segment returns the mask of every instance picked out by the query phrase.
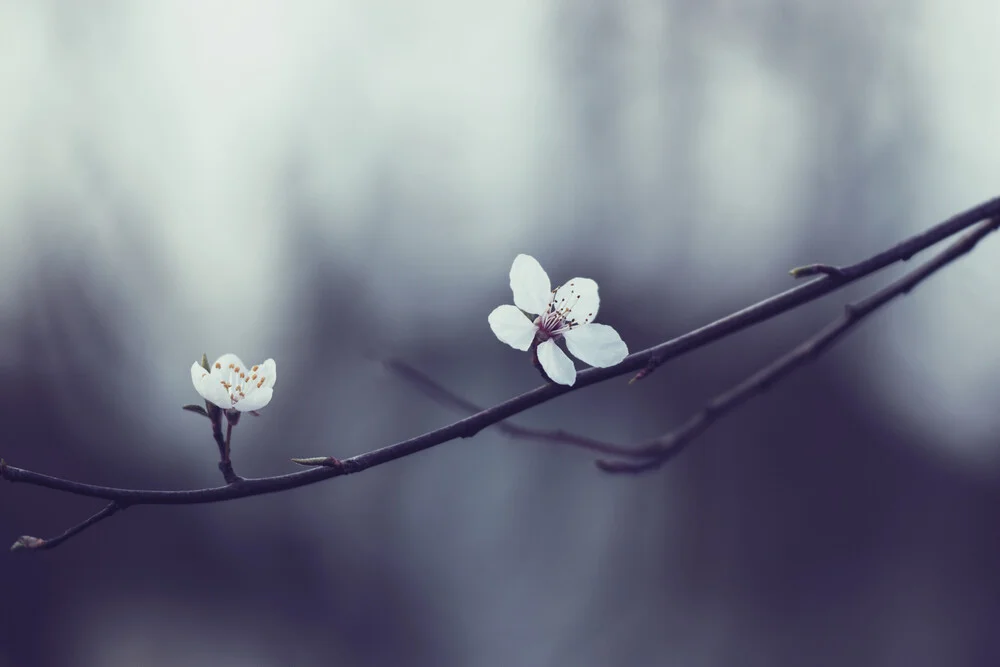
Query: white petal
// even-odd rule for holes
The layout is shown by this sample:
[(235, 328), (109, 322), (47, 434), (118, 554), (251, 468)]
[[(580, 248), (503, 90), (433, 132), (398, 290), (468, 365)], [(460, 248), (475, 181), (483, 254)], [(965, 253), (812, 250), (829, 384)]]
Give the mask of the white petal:
[(608, 367), (620, 363), (628, 354), (628, 348), (619, 335), (611, 326), (600, 324), (588, 324), (571, 329), (563, 334), (569, 351), (577, 358), (593, 366), (600, 367)]
[(240, 412), (247, 412), (261, 409), (269, 403), (273, 394), (273, 389), (269, 387), (263, 387), (259, 389), (255, 389), (244, 398), (238, 401), (233, 407)]
[(255, 382), (263, 381), (261, 388), (274, 386), (276, 379), (276, 366), (273, 359), (268, 359), (262, 363), (247, 370), (250, 377), (250, 381)]
[(544, 371), (554, 383), (573, 386), (576, 378), (576, 370), (572, 361), (556, 344), (552, 339), (540, 344), (537, 349), (538, 359)]
[(230, 409), (232, 406), (232, 399), (228, 390), (219, 381), (208, 381), (205, 387), (206, 391), (202, 394), (205, 399), (217, 406), (224, 409)]
[(196, 389), (199, 389), (201, 385), (203, 377), (209, 375), (209, 372), (203, 368), (200, 362), (195, 362), (191, 368), (191, 373), (192, 381)]
[(528, 350), (535, 336), (536, 328), (530, 319), (515, 306), (503, 305), (493, 309), (488, 318), (491, 329), (500, 340), (517, 349), (524, 351)]
[(230, 367), (244, 369), (245, 365), (237, 355), (230, 353), (221, 355), (210, 367), (211, 372), (213, 373), (222, 372), (228, 379), (228, 374), (230, 371)]
[(545, 312), (548, 307), (551, 296), (551, 285), (550, 280), (543, 268), (531, 255), (520, 254), (515, 258), (510, 271), (510, 284), (513, 294), (514, 304), (522, 310), (532, 314), (540, 314)]
[(596, 282), (588, 278), (577, 277), (563, 285), (556, 290), (554, 304), (556, 309), (565, 309), (567, 313), (567, 320), (574, 321), (579, 325), (583, 325), (592, 322), (597, 315), (599, 304), (598, 286)]
[(200, 363), (196, 362), (191, 368), (192, 380), (197, 391), (204, 399), (217, 406), (226, 409), (230, 408), (232, 402), (229, 393), (221, 383), (221, 376), (218, 374), (210, 374), (201, 367)]

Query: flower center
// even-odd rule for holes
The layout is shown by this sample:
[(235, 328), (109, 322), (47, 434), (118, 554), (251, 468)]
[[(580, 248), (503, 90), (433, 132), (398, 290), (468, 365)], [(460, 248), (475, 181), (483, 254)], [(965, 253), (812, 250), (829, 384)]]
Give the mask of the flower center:
[(574, 316), (574, 310), (581, 295), (576, 292), (575, 283), (571, 282), (554, 290), (546, 312), (538, 316), (534, 321), (537, 331), (536, 336), (540, 343), (558, 337), (577, 326), (588, 323), (593, 317), (593, 313), (589, 313), (580, 320)]
[(222, 380), (222, 384), (227, 391), (234, 406), (240, 401), (246, 398), (247, 393), (251, 392), (255, 388), (260, 388), (264, 383), (266, 379), (262, 376), (258, 376), (258, 371), (260, 367), (257, 364), (248, 370), (231, 363), (228, 368), (229, 372), (229, 380)]

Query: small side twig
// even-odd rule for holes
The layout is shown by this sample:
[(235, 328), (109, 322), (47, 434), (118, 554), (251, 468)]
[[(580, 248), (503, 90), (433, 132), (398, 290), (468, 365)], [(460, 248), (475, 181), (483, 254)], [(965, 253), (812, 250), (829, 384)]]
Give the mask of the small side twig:
[(971, 251), (982, 239), (1000, 227), (1000, 217), (996, 217), (981, 225), (923, 265), (866, 298), (847, 305), (839, 318), (783, 356), (729, 390), (715, 397), (700, 411), (688, 419), (681, 427), (634, 450), (635, 455), (651, 457), (644, 462), (598, 460), (595, 464), (603, 471), (615, 473), (640, 473), (658, 468), (679, 454), (687, 445), (719, 419), (754, 396), (764, 392), (775, 382), (807, 362), (816, 358), (868, 316), (895, 298), (909, 292), (924, 280), (942, 268)]
[(848, 274), (842, 269), (832, 265), (826, 264), (812, 264), (794, 268), (789, 271), (790, 275), (794, 278), (800, 278), (818, 275), (824, 275), (844, 279), (848, 278)]
[[(502, 421), (492, 425), (508, 437), (560, 444), (565, 444), (608, 455), (627, 457), (635, 456), (637, 452), (632, 448), (601, 441), (570, 433), (561, 429), (555, 430), (532, 429)], [(441, 405), (468, 414), (483, 412), (483, 408), (456, 394), (414, 367), (398, 359), (389, 359), (382, 362), (386, 368), (412, 384)]]
[(99, 522), (112, 516), (121, 510), (125, 509), (125, 505), (117, 501), (112, 501), (100, 511), (79, 524), (70, 528), (63, 533), (53, 538), (45, 539), (24, 535), (17, 539), (10, 549), (11, 551), (28, 550), (46, 550), (58, 546), (67, 540)]

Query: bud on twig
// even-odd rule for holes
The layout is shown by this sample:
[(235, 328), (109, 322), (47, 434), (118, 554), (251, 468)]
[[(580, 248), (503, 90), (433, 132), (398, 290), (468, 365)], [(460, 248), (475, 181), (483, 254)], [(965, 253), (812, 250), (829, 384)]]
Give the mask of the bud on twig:
[(24, 549), (31, 550), (43, 547), (47, 542), (43, 539), (26, 535), (19, 537), (11, 547), (9, 551), (13, 552)]

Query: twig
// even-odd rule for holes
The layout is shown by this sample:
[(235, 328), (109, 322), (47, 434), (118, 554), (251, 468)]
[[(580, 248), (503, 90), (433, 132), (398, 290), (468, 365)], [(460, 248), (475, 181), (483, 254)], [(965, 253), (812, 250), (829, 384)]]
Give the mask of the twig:
[[(243, 481), (244, 478), (235, 473), (230, 456), (230, 450), (233, 423), (222, 411), (216, 410), (212, 420), (212, 427), (213, 437), (218, 447), (220, 455), (220, 460), (218, 467), (228, 485), (233, 484)], [(225, 419), (227, 427), (225, 436), (223, 436), (222, 429), (222, 420)]]
[(907, 293), (931, 275), (972, 250), (980, 240), (1000, 227), (1000, 216), (974, 230), (928, 262), (866, 298), (847, 305), (839, 318), (774, 362), (765, 367), (736, 386), (712, 399), (703, 409), (692, 416), (678, 429), (633, 450), (633, 454), (652, 458), (644, 462), (598, 460), (596, 465), (604, 471), (619, 473), (637, 473), (656, 469), (676, 456), (699, 435), (724, 416), (754, 396), (764, 392), (777, 381), (797, 368), (816, 358), (868, 316), (895, 298)]
[(43, 550), (53, 548), (86, 529), (124, 509), (124, 505), (116, 501), (112, 501), (100, 511), (79, 524), (72, 527), (56, 537), (48, 539), (43, 539), (26, 535), (19, 537), (11, 547), (10, 551), (27, 550)]
[[(628, 457), (636, 455), (634, 449), (581, 436), (562, 430), (549, 430), (533, 429), (505, 422), (492, 425), (509, 437), (570, 445), (608, 455)], [(472, 414), (482, 412), (483, 408), (452, 392), (422, 372), (403, 361), (396, 359), (390, 359), (383, 362), (384, 366), (418, 388), (438, 403), (465, 413)]]
[[(634, 353), (614, 367), (588, 369), (578, 373), (574, 386), (547, 384), (436, 430), (372, 451), (342, 460), (329, 457), (302, 458), (311, 469), (290, 474), (253, 479), (236, 478), (226, 486), (193, 490), (144, 490), (98, 486), (42, 474), (8, 465), (0, 458), (0, 477), (11, 482), (21, 482), (77, 495), (105, 499), (120, 508), (135, 505), (181, 505), (217, 502), (284, 491), (367, 469), (409, 456), (454, 439), (472, 437), (485, 428), (562, 395), (616, 377), (642, 370), (634, 379), (645, 376), (667, 361), (773, 317), (826, 294), (899, 261), (907, 260), (916, 253), (985, 219), (1000, 215), (999, 197), (968, 210), (863, 261), (840, 270), (842, 275), (827, 275), (767, 299), (665, 343)], [(47, 544), (57, 543), (116, 512), (110, 506), (103, 512)], [(658, 449), (654, 453), (663, 459), (663, 452)]]
[[(679, 337), (640, 353), (648, 356), (648, 361), (632, 381), (646, 377), (662, 364), (684, 353), (704, 346), (713, 341), (761, 322), (805, 303), (812, 301), (899, 261), (906, 261), (916, 254), (982, 221), (1000, 214), (1000, 198), (995, 198), (954, 216), (871, 257), (852, 265), (836, 269), (837, 275), (826, 274), (819, 278), (781, 293)], [(811, 265), (815, 268), (821, 266), (836, 268), (828, 265)], [(633, 354), (623, 364), (632, 360)], [(577, 385), (582, 380), (578, 375)]]

